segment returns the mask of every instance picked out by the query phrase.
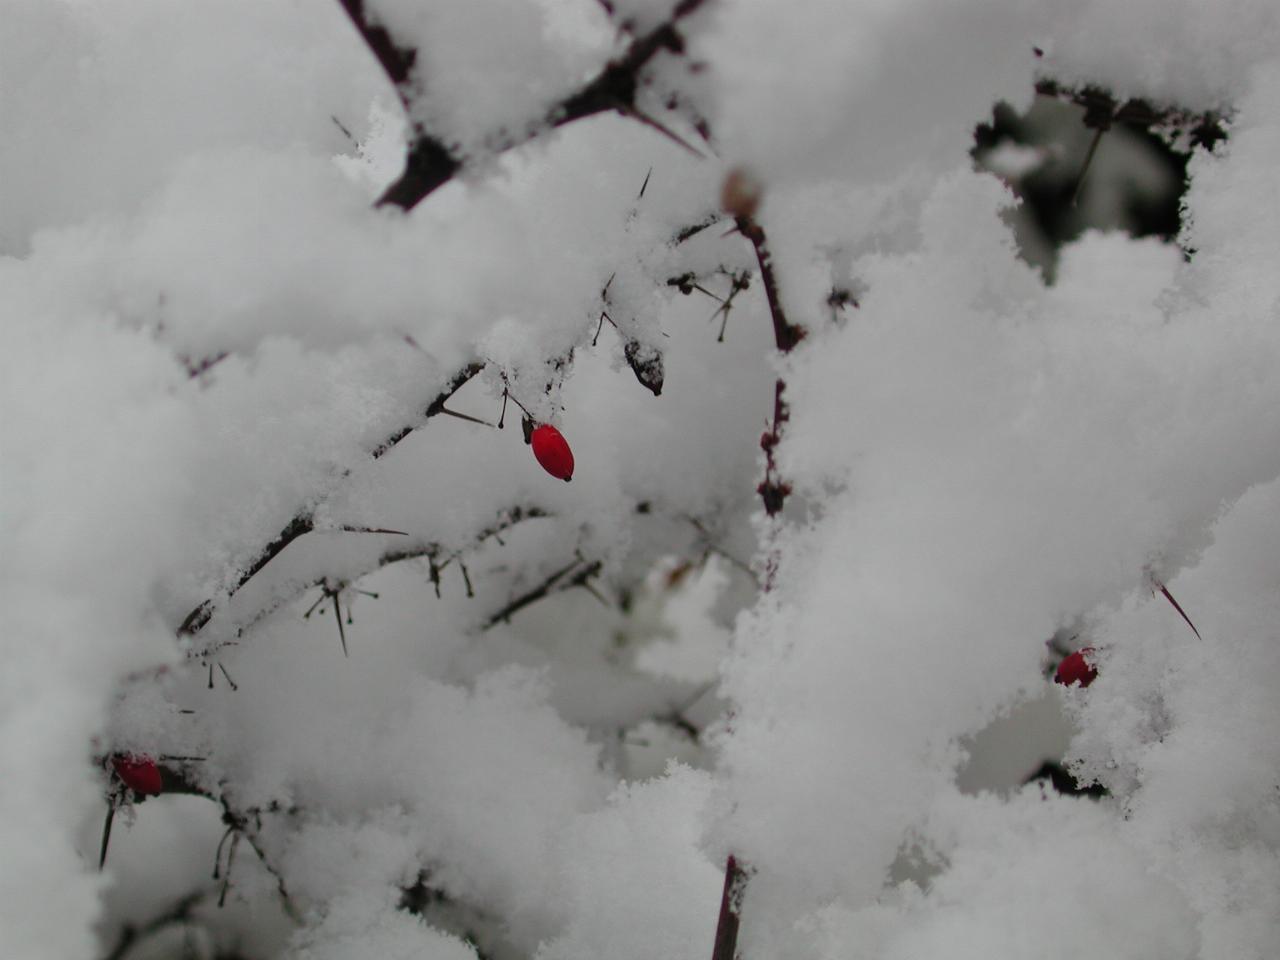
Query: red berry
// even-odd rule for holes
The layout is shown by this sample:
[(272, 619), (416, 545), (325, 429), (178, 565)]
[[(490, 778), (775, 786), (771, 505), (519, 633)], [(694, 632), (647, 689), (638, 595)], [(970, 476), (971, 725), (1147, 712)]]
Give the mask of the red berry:
[(535, 457), (541, 466), (552, 476), (567, 481), (571, 480), (574, 467), (574, 458), (568, 444), (560, 432), (554, 427), (548, 424), (541, 424), (532, 431), (530, 440)]
[(163, 788), (161, 773), (154, 759), (147, 755), (128, 755), (118, 755), (112, 758), (112, 764), (116, 774), (125, 786), (142, 796), (159, 795)]
[(1061, 661), (1055, 674), (1055, 682), (1068, 686), (1078, 683), (1081, 687), (1088, 687), (1099, 674), (1092, 664), (1089, 657), (1095, 650), (1091, 647), (1086, 647), (1070, 654)]

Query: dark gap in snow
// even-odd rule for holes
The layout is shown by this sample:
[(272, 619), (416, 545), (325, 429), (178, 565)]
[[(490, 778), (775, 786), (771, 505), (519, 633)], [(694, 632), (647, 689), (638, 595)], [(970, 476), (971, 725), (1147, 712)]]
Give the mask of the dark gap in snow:
[(977, 126), (972, 154), (976, 166), (1003, 179), (1023, 202), (1007, 215), (1024, 260), (1042, 270), (1048, 283), (1054, 281), (1059, 249), (1089, 230), (1124, 231), (1135, 237), (1157, 237), (1166, 242), (1176, 242), (1181, 228), (1181, 203), (1187, 187), (1187, 165), (1194, 148), (1211, 149), (1227, 135), (1217, 114), (1193, 114), (1175, 109), (1159, 110), (1141, 101), (1119, 102), (1100, 90), (1068, 91), (1046, 81), (1041, 83), (1030, 109), (1020, 113), (1003, 101), (994, 105), (991, 118)]

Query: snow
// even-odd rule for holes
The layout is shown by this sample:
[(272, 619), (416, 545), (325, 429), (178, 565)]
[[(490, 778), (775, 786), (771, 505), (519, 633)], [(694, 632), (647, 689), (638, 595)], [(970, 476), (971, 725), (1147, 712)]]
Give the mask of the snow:
[[(1264, 960), (1280, 950), (1280, 643), (1275, 632), (1280, 503), (1280, 234), (1280, 8), (1260, 0), (1108, 4), (728, 1), (698, 6), (639, 74), (633, 107), (697, 148), (614, 112), (551, 129), (556, 106), (671, 15), (671, 0), (367, 1), (367, 13), (416, 55), (405, 109), (340, 5), (309, 0), (88, 3), (8, 0), (0, 33), (0, 466), (0, 578), (6, 615), (0, 688), (0, 941), (12, 958), (72, 958), (129, 955), (508, 958), (711, 957), (726, 855), (748, 865), (739, 955), (795, 958), (1081, 956)], [(1227, 142), (1192, 154), (1178, 242), (1128, 236), (1120, 200), (1160, 186), (1145, 142), (1109, 133), (1078, 217), (1093, 227), (1052, 254), (1051, 281), (1019, 255), (1014, 186), (1041, 163), (1072, 171), (1089, 138), (1072, 126), (1064, 148), (1001, 146), (973, 168), (973, 129), (1001, 98), (1022, 110), (1042, 78), (1229, 116)], [(716, 207), (725, 175), (738, 168), (764, 185), (760, 213), (787, 318), (807, 333), (794, 352), (778, 354), (755, 252)], [(444, 142), (463, 170), (409, 212), (374, 205), (420, 131)], [(154, 754), (197, 795), (130, 799), (110, 777), (108, 756)], [(546, 476), (521, 438), (521, 407), (562, 431), (577, 461), (571, 484)], [(758, 491), (778, 377), (788, 406), (776, 470), (792, 489), (780, 517), (765, 517)], [(1049, 683), (1063, 639), (1097, 649), (1098, 679), (1087, 689)], [(1059, 796), (1022, 779), (1051, 758), (1107, 796)], [(628, 367), (637, 345), (661, 355), (666, 383), (656, 398)], [(264, 547), (301, 517), (315, 528), (255, 572)], [(106, 806), (118, 805), (106, 871), (96, 868)], [(454, 393), (437, 409), (451, 378), (471, 362), (481, 369)], [(178, 629), (207, 600), (208, 624)]]

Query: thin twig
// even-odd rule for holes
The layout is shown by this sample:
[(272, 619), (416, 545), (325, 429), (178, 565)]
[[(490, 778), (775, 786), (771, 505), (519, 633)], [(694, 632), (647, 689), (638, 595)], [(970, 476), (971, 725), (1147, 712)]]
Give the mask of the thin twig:
[[(248, 841), (264, 868), (275, 879), (277, 890), (286, 914), (296, 922), (301, 922), (302, 917), (289, 894), (282, 872), (273, 864), (261, 845), (257, 832), (260, 827), (259, 815), (256, 810), (244, 813), (235, 810), (225, 793), (215, 798), (223, 808), (225, 822), (236, 830), (237, 836), (242, 835)], [(250, 813), (257, 822), (257, 826), (251, 826)]]
[(716, 543), (715, 539), (702, 521), (691, 514), (686, 514), (685, 519), (693, 525), (700, 535), (704, 550), (717, 554), (747, 575), (759, 587), (759, 580), (755, 572), (748, 564), (724, 549)]
[(1070, 204), (1073, 208), (1077, 205), (1084, 186), (1087, 174), (1106, 129), (1100, 125), (1092, 138), (1080, 171), (1077, 177)]
[(576, 557), (570, 564), (555, 571), (536, 587), (514, 599), (484, 621), (480, 629), (486, 631), (501, 622), (508, 622), (515, 613), (553, 593), (558, 593), (576, 587), (586, 586), (589, 579), (599, 574), (602, 568), (601, 561), (595, 561), (582, 568), (571, 579), (563, 580), (583, 562), (582, 558)]

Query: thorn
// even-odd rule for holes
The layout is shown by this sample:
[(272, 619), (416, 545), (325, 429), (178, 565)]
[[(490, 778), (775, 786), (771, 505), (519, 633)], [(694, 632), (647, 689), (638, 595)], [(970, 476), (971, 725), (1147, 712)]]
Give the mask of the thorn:
[(617, 109), (622, 114), (638, 121), (656, 130), (698, 158), (705, 160), (706, 156), (659, 121), (628, 105), (620, 105)]
[(222, 663), (218, 660), (217, 666), (234, 692), (238, 690), (238, 686), (229, 675)]
[(528, 419), (533, 419), (531, 414), (515, 396), (506, 391), (506, 395), (509, 397), (510, 401), (520, 408)]
[(346, 641), (344, 628), (339, 607), (339, 596), (337, 591), (332, 593), (333, 607), (340, 637), (340, 641), (343, 653), (345, 658), (349, 656)]
[(1156, 582), (1160, 591), (1163, 595), (1181, 616), (1196, 636), (1198, 640), (1204, 641), (1199, 632), (1185, 611), (1163, 583)]
[[(376, 528), (360, 526), (343, 525), (336, 528), (335, 529), (341, 532), (364, 533), (408, 536), (408, 532), (393, 529), (383, 528)], [(456, 416), (463, 416), (458, 414), (453, 414)]]
[(212, 875), (212, 879), (217, 880), (221, 878), (221, 861), (224, 848), (228, 840), (235, 831), (235, 826), (229, 826), (224, 833), (215, 850), (215, 862)]
[(115, 798), (113, 797), (108, 800), (108, 808), (103, 827), (100, 850), (99, 870), (103, 871), (107, 855), (111, 831), (116, 808)]
[(439, 412), (460, 419), (491, 427), (495, 426), (493, 423), (476, 417), (460, 413), (449, 409), (442, 404), (439, 408)]
[(225, 904), (226, 897), (229, 890), (231, 876), (231, 872), (235, 854), (242, 834), (235, 832), (227, 855), (226, 868), (224, 875), (224, 881), (218, 902), (218, 907), (222, 908)]
[(584, 579), (579, 585), (601, 603), (604, 607), (609, 608), (612, 606), (606, 598), (588, 581)]
[(331, 120), (351, 143), (358, 146), (358, 143), (356, 139), (349, 129), (340, 121), (336, 115), (331, 115)]
[(651, 165), (646, 175), (644, 181), (637, 197), (637, 199), (642, 199), (650, 179), (653, 169)]
[(473, 599), (475, 595), (466, 565), (459, 556), (458, 563), (463, 576), (466, 588), (466, 596)]
[(322, 592), (315, 602), (311, 605), (303, 615), (303, 619), (308, 619), (316, 609), (324, 600), (328, 595), (327, 590), (324, 586), (321, 586)]
[(207, 688), (211, 690), (214, 689), (214, 684), (213, 665), (212, 661), (208, 661), (208, 677)]
[[(601, 298), (607, 300), (608, 291), (616, 275), (616, 271), (614, 271), (608, 279), (602, 291)], [(646, 182), (647, 184), (647, 177)]]
[(498, 429), (503, 429), (508, 397), (508, 391), (504, 386), (503, 395), (502, 408), (500, 418), (498, 424)]

